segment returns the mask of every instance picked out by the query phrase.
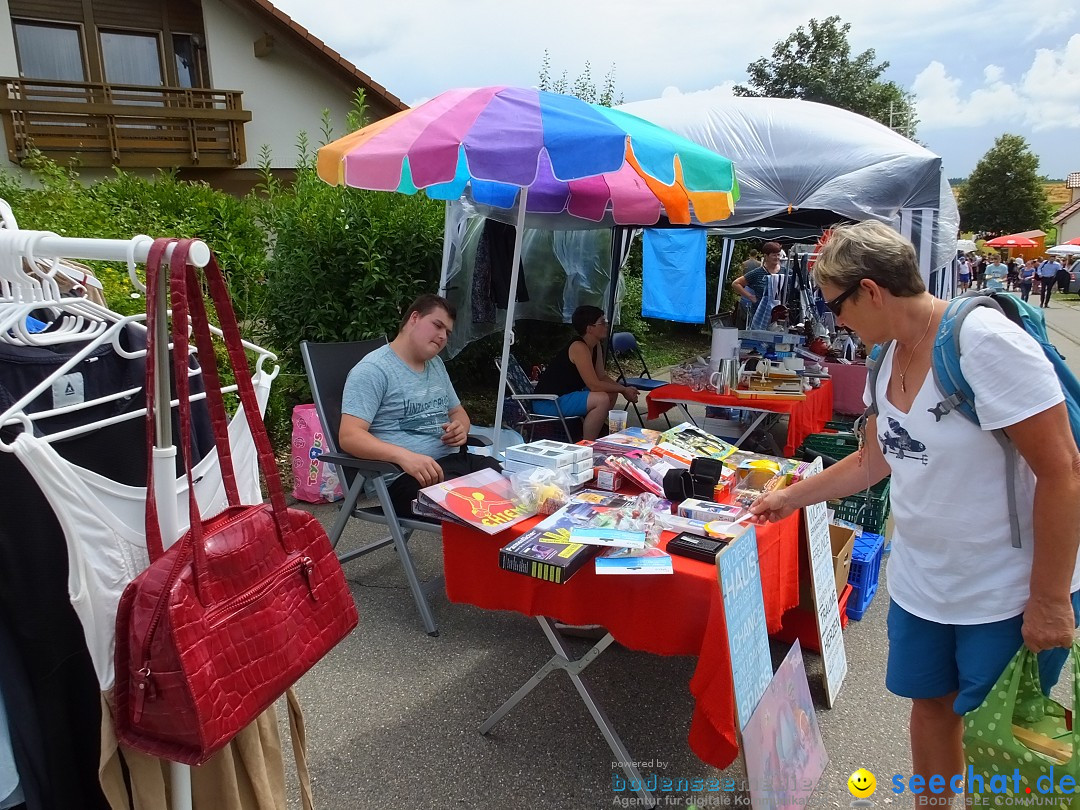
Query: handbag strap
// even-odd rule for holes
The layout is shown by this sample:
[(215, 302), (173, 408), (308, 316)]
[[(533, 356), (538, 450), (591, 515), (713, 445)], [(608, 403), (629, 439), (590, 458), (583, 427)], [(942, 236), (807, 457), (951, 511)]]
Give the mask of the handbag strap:
[[(170, 268), (173, 308), (172, 330), (174, 350), (173, 357), (180, 414), (185, 472), (189, 485), (188, 501), (190, 524), (189, 535), (193, 554), (195, 588), (204, 604), (207, 563), (203, 535), (204, 528), (194, 493), (190, 439), (190, 387), (186, 372), (189, 321), (199, 346), (201, 362), (218, 388), (213, 394), (220, 402), (220, 388), (208, 319), (196, 270), (186, 262), (192, 241), (184, 239), (176, 246)], [(238, 327), (220, 270), (212, 257), (206, 273), (236, 379), (237, 388), (257, 453), (260, 468), (267, 481), (277, 539), (286, 552), (292, 551), (289, 542), (290, 524), (280, 480), (264, 424), (261, 419)], [(228, 445), (223, 403), (213, 405), (215, 441), (220, 445), (219, 462), (224, 470), (231, 467), (231, 457)], [(239, 502), (231, 496), (230, 500), (235, 506)]]
[[(157, 403), (157, 379), (159, 374), (168, 374), (168, 368), (156, 369), (157, 331), (157, 309), (160, 292), (160, 270), (167, 247), (175, 243), (172, 265), (186, 264), (191, 240), (162, 239), (155, 242), (147, 261), (147, 358), (145, 368), (145, 392), (147, 404), (147, 448), (155, 447), (154, 416), (158, 407), (171, 408), (167, 403)], [(219, 376), (211, 339), (207, 333), (206, 340), (197, 339), (200, 363), (224, 488), (229, 503), (236, 506), (240, 503), (228, 436), (227, 421)], [(189, 363), (185, 329), (183, 346), (175, 342), (172, 356), (176, 375), (178, 396), (182, 401), (187, 395), (188, 409), (181, 408), (179, 447), (191, 449), (189, 381)], [(165, 553), (159, 525), (154, 478), (155, 469), (153, 453), (148, 451), (146, 539), (151, 562)], [(190, 475), (188, 479), (189, 496), (195, 496)]]
[[(170, 284), (173, 309), (173, 364), (181, 435), (179, 443), (188, 482), (189, 520), (197, 583), (206, 570), (205, 549), (202, 542), (203, 527), (194, 493), (191, 452), (191, 406), (188, 373), (189, 325), (194, 336), (204, 377), (216, 448), (229, 503), (234, 506), (239, 504), (217, 362), (206, 309), (196, 270), (187, 263), (193, 240), (160, 239), (152, 247), (147, 261), (148, 339), (148, 357), (146, 379), (148, 444), (154, 443), (153, 417), (156, 394), (154, 364), (152, 360), (155, 344), (157, 297), (160, 293), (160, 270), (165, 251), (170, 243), (176, 243), (170, 263)], [(260, 412), (234, 311), (216, 258), (212, 256), (205, 273), (234, 373), (238, 392), (256, 450), (260, 469), (266, 481), (279, 542), (289, 552), (289, 520), (280, 477)], [(147, 521), (147, 544), (151, 562), (163, 554), (153, 481), (152, 453), (148, 466)]]

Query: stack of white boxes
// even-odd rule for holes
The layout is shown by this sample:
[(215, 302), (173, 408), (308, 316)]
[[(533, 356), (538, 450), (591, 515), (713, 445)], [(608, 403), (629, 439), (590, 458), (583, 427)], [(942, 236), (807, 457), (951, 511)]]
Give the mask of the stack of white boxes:
[(505, 473), (529, 472), (537, 468), (545, 468), (558, 470), (567, 474), (575, 487), (583, 485), (593, 479), (593, 456), (591, 448), (552, 440), (543, 440), (509, 447), (505, 451), (506, 460), (503, 466)]

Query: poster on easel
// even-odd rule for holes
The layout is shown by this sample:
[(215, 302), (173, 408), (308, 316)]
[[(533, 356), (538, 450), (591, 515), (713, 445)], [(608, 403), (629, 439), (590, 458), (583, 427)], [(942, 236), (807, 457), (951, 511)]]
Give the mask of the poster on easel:
[(828, 760), (809, 689), (800, 644), (796, 641), (775, 674), (742, 734), (743, 752), (752, 806), (757, 810), (791, 810), (810, 806), (810, 799), (824, 771)]
[[(827, 706), (832, 708), (847, 673), (848, 668), (838, 606), (838, 601), (827, 508), (824, 502), (806, 506), (803, 510), (811, 571), (811, 581), (815, 619), (823, 664)], [(817, 474), (823, 470), (821, 459), (817, 457), (811, 465), (809, 474)]]
[(744, 728), (773, 677), (772, 664), (766, 624), (755, 527), (751, 526), (718, 554), (717, 565), (723, 602), (735, 696), (739, 731)]

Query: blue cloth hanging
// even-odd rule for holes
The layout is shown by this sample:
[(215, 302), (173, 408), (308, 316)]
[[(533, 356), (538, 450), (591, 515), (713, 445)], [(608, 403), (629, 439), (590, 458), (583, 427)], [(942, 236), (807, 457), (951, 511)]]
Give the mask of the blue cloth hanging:
[(643, 279), (642, 316), (688, 323), (703, 323), (705, 319), (706, 299), (706, 255), (707, 235), (704, 229), (645, 229), (643, 240)]

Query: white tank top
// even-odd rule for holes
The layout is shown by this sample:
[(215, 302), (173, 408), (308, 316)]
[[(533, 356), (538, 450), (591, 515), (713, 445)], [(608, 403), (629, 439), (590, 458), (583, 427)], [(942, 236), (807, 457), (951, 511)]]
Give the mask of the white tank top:
[[(11, 443), (15, 454), (29, 471), (52, 506), (65, 537), (69, 559), (68, 592), (81, 624), (102, 691), (113, 687), (115, 624), (119, 600), (127, 584), (149, 565), (144, 532), (146, 488), (121, 484), (67, 461), (46, 441), (25, 430)], [(262, 503), (256, 448), (241, 405), (229, 424), (228, 431), (239, 497), (243, 504)], [(218, 513), (228, 505), (215, 447), (192, 469), (196, 500), (204, 519)], [(176, 535), (162, 538), (167, 549), (188, 529), (188, 488), (186, 476), (175, 480), (178, 525)], [(261, 412), (265, 411), (272, 378), (258, 371), (252, 380)]]

